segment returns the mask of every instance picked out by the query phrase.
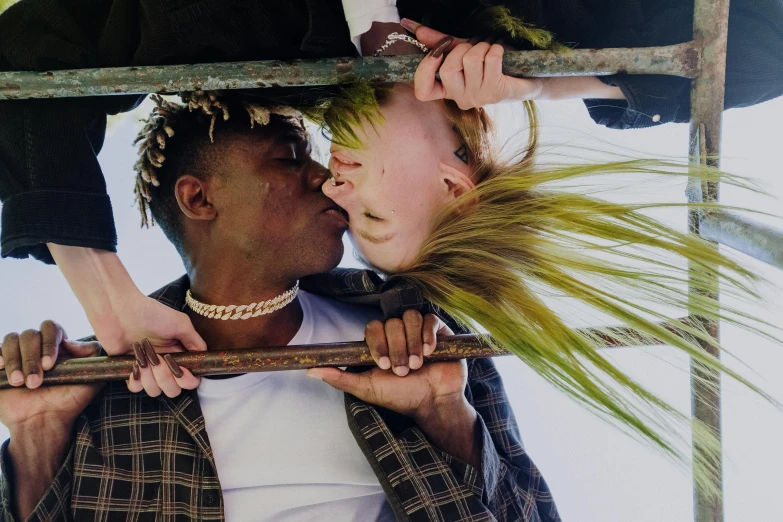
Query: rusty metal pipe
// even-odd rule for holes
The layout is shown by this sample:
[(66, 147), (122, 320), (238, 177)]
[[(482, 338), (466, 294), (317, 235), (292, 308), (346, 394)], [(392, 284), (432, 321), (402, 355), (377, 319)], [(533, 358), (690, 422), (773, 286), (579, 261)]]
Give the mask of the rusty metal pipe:
[[(188, 352), (171, 354), (176, 363), (188, 369), (195, 375), (211, 375), (274, 371), (295, 370), (318, 367), (363, 366), (375, 364), (365, 341), (312, 345), (254, 348), (212, 352)], [(135, 359), (132, 355), (62, 360), (44, 374), (43, 385), (81, 384), (99, 382), (125, 380), (130, 376)], [(433, 362), (510, 355), (509, 351), (495, 351), (475, 335), (457, 335), (439, 338), (435, 351), (426, 359)], [(628, 328), (614, 327), (602, 329), (586, 329), (582, 331), (600, 339), (606, 347), (616, 347), (627, 346), (627, 340), (638, 345), (663, 344), (659, 341), (651, 343), (648, 339)], [(11, 388), (5, 372), (0, 372), (0, 390)]]
[[(68, 70), (36, 72), (0, 72), (0, 100), (97, 96), (111, 94), (176, 93), (181, 91), (331, 85), (358, 79), (387, 82), (411, 82), (422, 55), (404, 55), (384, 57), (327, 58), (316, 60), (264, 61)], [(504, 54), (504, 72), (509, 75), (523, 77), (580, 76), (610, 75), (620, 72), (632, 74), (667, 74), (692, 78), (696, 75), (700, 52), (691, 42), (668, 46), (619, 49), (575, 49), (562, 52), (548, 51), (511, 51)]]
[[(724, 104), (729, 5), (729, 0), (694, 0), (693, 40), (701, 49), (699, 71), (691, 86), (691, 113), (690, 134), (691, 158), (700, 164), (719, 167), (722, 115)], [(721, 439), (721, 398), (722, 394), (720, 374), (704, 367), (696, 361), (691, 360), (691, 413), (693, 418), (712, 428), (720, 443)], [(693, 489), (695, 522), (724, 522), (722, 495), (712, 496), (700, 490), (694, 480)], [(692, 179), (688, 195), (690, 201), (708, 202), (713, 203), (719, 201), (719, 185), (714, 182), (702, 182)], [(705, 351), (719, 359), (718, 345), (720, 337), (719, 324), (705, 320), (704, 324), (714, 339), (715, 343), (700, 343)], [(701, 213), (691, 209), (689, 213), (689, 227), (693, 233), (702, 234)], [(723, 491), (722, 462), (716, 462), (719, 491)], [(699, 289), (690, 283), (690, 291), (692, 295), (699, 293)], [(690, 269), (695, 274), (700, 268), (691, 264)], [(694, 453), (700, 450), (694, 439), (693, 446)], [(718, 292), (708, 297), (719, 300)], [(715, 287), (719, 288), (718, 281), (714, 279)]]

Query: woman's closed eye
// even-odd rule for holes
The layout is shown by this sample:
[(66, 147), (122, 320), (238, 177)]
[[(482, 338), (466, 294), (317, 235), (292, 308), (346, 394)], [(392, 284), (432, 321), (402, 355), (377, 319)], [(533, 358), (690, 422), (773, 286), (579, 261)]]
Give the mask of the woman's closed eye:
[(372, 221), (381, 222), (385, 220), (372, 214), (368, 211), (363, 211), (363, 216)]

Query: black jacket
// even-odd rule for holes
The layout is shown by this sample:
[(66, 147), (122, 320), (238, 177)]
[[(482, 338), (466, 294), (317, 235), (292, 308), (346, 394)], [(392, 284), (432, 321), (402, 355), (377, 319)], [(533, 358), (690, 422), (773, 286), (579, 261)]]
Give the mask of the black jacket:
[[(0, 70), (38, 70), (268, 59), (309, 58), (355, 55), (339, 0), (22, 0), (0, 16)], [(128, 110), (140, 103), (142, 95), (93, 98), (0, 102), (0, 199), (3, 203), (0, 236), (2, 256), (24, 258), (31, 255), (46, 262), (53, 262), (44, 242), (114, 250), (117, 244), (111, 206), (97, 158), (103, 143), (107, 115)], [(555, 32), (557, 41), (579, 47), (621, 47), (663, 45), (691, 39), (692, 3), (688, 0), (511, 0), (505, 2), (515, 15), (536, 26)], [(783, 0), (732, 0), (727, 65), (726, 108), (751, 105), (783, 94)], [(595, 122), (617, 129), (646, 127), (658, 123), (689, 120), (689, 80), (675, 77), (615, 75), (602, 80), (622, 89), (628, 101), (585, 100)], [(492, 2), (475, 0), (397, 0), (400, 14), (452, 34), (468, 36), (489, 32), (478, 24), (479, 12)], [(518, 48), (525, 48), (524, 42), (513, 42)]]

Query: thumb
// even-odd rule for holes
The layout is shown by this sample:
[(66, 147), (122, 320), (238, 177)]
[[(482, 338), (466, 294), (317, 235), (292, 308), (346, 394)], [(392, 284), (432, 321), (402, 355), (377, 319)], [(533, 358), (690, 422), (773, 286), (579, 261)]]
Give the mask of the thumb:
[(67, 354), (74, 358), (94, 357), (101, 353), (102, 346), (98, 341), (89, 342), (71, 341), (73, 340), (64, 339), (61, 344)]
[(351, 373), (335, 368), (330, 368), (314, 368), (308, 369), (306, 373), (308, 377), (319, 379), (337, 389), (355, 396), (361, 400), (368, 402), (372, 402), (375, 394), (366, 374), (359, 374)]
[(190, 351), (205, 351), (207, 347), (205, 342), (199, 334), (195, 330), (189, 317), (185, 314), (181, 314), (181, 319), (178, 321), (176, 331), (174, 335), (185, 348)]

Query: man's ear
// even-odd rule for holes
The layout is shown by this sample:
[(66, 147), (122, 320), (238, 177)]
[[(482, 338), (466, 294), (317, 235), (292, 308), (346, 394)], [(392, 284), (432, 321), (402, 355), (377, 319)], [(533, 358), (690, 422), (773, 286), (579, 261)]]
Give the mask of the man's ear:
[(475, 185), (468, 173), (444, 162), (440, 162), (439, 169), (441, 180), (444, 184), (451, 198), (455, 199), (465, 193), (475, 188)]
[(202, 220), (213, 220), (218, 213), (208, 197), (208, 193), (209, 183), (194, 176), (190, 175), (182, 175), (176, 182), (174, 190), (177, 202), (181, 210), (189, 219)]

